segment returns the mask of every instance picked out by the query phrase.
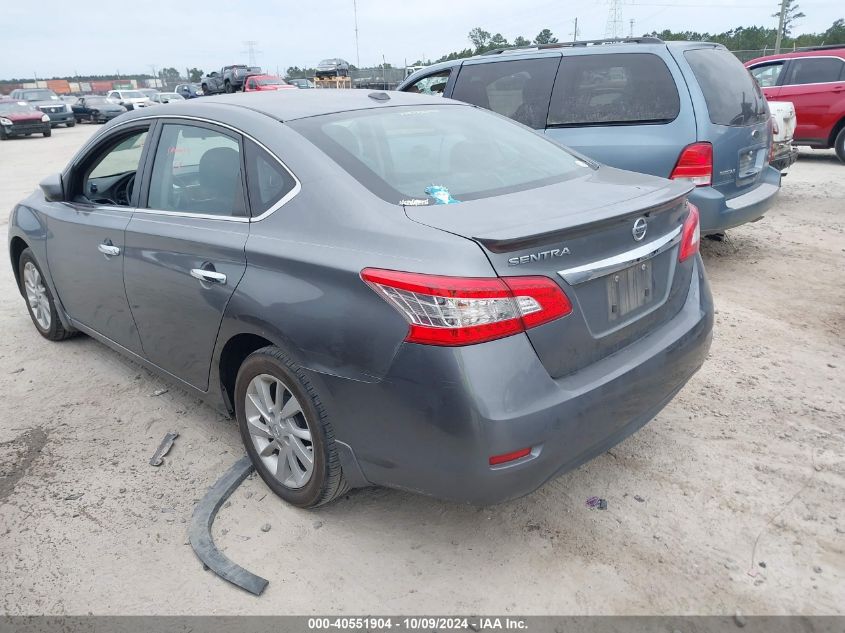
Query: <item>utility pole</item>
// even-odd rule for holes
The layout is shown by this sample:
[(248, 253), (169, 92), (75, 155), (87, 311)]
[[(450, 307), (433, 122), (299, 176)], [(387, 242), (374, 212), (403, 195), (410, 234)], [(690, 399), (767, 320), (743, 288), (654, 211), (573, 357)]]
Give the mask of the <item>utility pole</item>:
[(781, 6), (779, 14), (779, 23), (776, 38), (774, 54), (779, 54), (780, 52), (783, 32), (784, 27), (784, 23), (788, 0), (781, 0)]
[(633, 38), (634, 19), (630, 19), (629, 22), (629, 38)]
[(610, 6), (606, 24), (605, 37), (615, 39), (620, 37), (624, 32), (621, 10), (621, 0), (610, 0)]
[(158, 80), (159, 76), (158, 78), (157, 68), (155, 64), (150, 64), (149, 67), (151, 68), (153, 77), (153, 86), (151, 87), (159, 87)]
[(251, 40), (247, 40), (242, 42), (247, 48), (248, 57), (249, 61), (249, 66), (252, 67), (256, 66), (256, 53), (261, 52), (255, 49), (259, 41)]
[(578, 17), (574, 17), (574, 26), (572, 42), (578, 41)]
[(356, 68), (360, 69), (359, 37), (358, 25), (357, 14), (357, 0), (353, 0), (354, 20), (355, 43), (356, 45)]

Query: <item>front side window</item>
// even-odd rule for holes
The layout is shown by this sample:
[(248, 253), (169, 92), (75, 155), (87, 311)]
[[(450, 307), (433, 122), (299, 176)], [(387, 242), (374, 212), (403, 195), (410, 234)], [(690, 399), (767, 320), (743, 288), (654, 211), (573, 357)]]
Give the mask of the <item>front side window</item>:
[(774, 63), (760, 66), (759, 65), (749, 70), (761, 88), (772, 87), (776, 86), (779, 77), (783, 68), (783, 62)]
[(421, 107), (400, 107), (333, 114), (291, 121), (289, 125), (324, 152), (364, 186), (385, 200), (397, 204), (423, 205), (446, 201), (458, 202), (494, 196), (543, 186), (571, 178), (590, 167), (558, 145), (501, 117), (477, 109), (455, 105)]
[(769, 114), (765, 99), (757, 83), (738, 58), (724, 48), (703, 48), (684, 51), (684, 55), (699, 85), (706, 103), (710, 120), (713, 124), (727, 126), (747, 126), (768, 121)]
[(90, 160), (85, 163), (88, 167), (82, 179), (82, 194), (88, 202), (126, 206), (130, 205), (136, 181), (136, 177), (148, 132), (147, 129), (137, 130), (110, 143)]
[(666, 64), (659, 56), (648, 53), (614, 53), (610, 54), (576, 55), (564, 56), (556, 79), (549, 112), (548, 125), (561, 127), (572, 126), (652, 124), (668, 123), (679, 115), (680, 99), (676, 84)]
[(442, 96), (448, 82), (449, 77), (451, 73), (450, 69), (421, 78), (404, 89), (403, 91), (407, 92), (425, 94), (431, 96)]
[(789, 70), (786, 78), (785, 85), (798, 85), (820, 83), (830, 83), (840, 81), (845, 81), (843, 74), (845, 63), (841, 59), (830, 57), (808, 57), (806, 58), (797, 58), (790, 61)]
[(535, 129), (539, 129), (545, 126), (551, 92), (560, 57), (556, 56), (545, 58), (465, 65), (461, 70), (452, 95), (453, 98), (485, 108), (506, 116)]
[(159, 210), (225, 216), (243, 216), (245, 212), (241, 168), (240, 144), (238, 139), (228, 134), (210, 128), (192, 125), (170, 123), (163, 125), (154, 160), (149, 189), (148, 208)]

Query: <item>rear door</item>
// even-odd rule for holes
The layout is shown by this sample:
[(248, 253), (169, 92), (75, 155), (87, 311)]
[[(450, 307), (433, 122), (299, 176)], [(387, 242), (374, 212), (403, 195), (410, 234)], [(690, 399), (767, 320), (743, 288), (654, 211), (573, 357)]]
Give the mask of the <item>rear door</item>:
[(628, 52), (622, 53), (595, 51), (588, 54), (567, 54), (563, 56), (551, 99), (546, 132), (550, 137), (603, 163), (620, 168), (665, 177), (670, 175), (683, 148), (696, 140), (694, 118), (688, 94), (677, 87), (685, 85), (681, 73), (671, 58), (667, 61), (655, 52)]
[(243, 170), (243, 141), (241, 136), (227, 129), (199, 122), (165, 120), (159, 127), (157, 145), (141, 196), (141, 203), (127, 226), (124, 277), (127, 297), (138, 327), (145, 356), (153, 363), (198, 389), (206, 390), (212, 352), (224, 310), (245, 270), (246, 264), (244, 249), (249, 230)]
[(675, 49), (673, 53), (680, 64), (688, 69), (690, 86), (696, 100), (698, 140), (711, 143), (713, 148), (713, 165), (712, 186), (727, 198), (739, 195), (757, 186), (767, 168), (771, 139), (769, 111), (764, 97), (756, 81), (738, 59), (724, 47), (702, 46), (701, 48)]
[[(814, 56), (810, 57), (794, 58), (789, 60), (784, 71), (784, 77), (778, 96), (781, 100), (793, 102), (797, 115), (796, 139), (826, 145), (834, 125), (845, 109), (842, 104), (845, 103), (845, 61), (838, 57), (829, 56)], [(837, 100), (840, 104), (839, 108), (834, 107)]]

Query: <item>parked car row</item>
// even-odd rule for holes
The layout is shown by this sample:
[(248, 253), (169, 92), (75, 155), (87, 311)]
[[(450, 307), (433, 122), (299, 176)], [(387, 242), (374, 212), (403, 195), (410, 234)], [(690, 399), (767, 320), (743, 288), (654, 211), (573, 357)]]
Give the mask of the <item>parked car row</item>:
[(51, 136), (52, 130), (50, 117), (36, 107), (27, 103), (10, 100), (0, 100), (0, 141), (17, 136), (30, 136), (34, 134), (41, 134), (45, 137)]

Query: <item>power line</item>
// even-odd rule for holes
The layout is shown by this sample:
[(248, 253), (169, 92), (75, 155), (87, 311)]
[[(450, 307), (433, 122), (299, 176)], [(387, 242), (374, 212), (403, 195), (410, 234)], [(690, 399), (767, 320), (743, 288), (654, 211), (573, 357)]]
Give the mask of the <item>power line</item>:
[(256, 66), (256, 54), (262, 53), (262, 51), (256, 49), (257, 44), (258, 46), (258, 41), (252, 40), (247, 40), (242, 42), (247, 48), (247, 50), (241, 53), (248, 53), (249, 66)]

